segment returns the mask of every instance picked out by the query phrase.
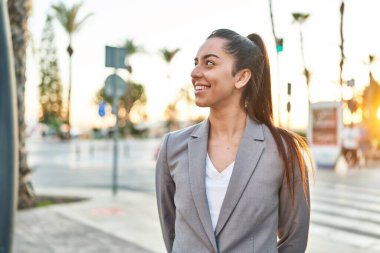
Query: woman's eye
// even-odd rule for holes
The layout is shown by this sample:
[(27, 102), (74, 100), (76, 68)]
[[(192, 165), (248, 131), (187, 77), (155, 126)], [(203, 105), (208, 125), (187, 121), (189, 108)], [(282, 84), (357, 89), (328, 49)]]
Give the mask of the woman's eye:
[(209, 60), (207, 60), (206, 63), (207, 66), (213, 66), (214, 64), (214, 62)]

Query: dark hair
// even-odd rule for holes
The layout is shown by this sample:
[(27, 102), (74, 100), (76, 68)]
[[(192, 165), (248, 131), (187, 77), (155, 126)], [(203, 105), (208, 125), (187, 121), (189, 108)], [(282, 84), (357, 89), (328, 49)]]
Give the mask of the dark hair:
[(307, 187), (308, 182), (307, 169), (303, 155), (303, 151), (307, 154), (310, 162), (312, 171), (314, 172), (314, 168), (306, 141), (298, 135), (279, 127), (275, 127), (273, 121), (273, 115), (271, 91), (271, 84), (269, 60), (264, 42), (259, 35), (253, 33), (245, 37), (231, 30), (225, 29), (214, 30), (207, 39), (214, 38), (221, 38), (226, 40), (227, 42), (224, 48), (226, 52), (234, 56), (235, 60), (232, 72), (233, 76), (239, 71), (248, 68), (251, 72), (251, 78), (245, 86), (242, 95), (240, 103), (247, 113), (249, 117), (257, 122), (265, 124), (269, 129), (275, 140), (280, 156), (285, 168), (285, 175), (288, 187), (291, 193), (292, 200), (294, 200), (295, 171), (294, 170), (297, 160), (301, 177), (303, 190), (306, 201), (307, 199)]

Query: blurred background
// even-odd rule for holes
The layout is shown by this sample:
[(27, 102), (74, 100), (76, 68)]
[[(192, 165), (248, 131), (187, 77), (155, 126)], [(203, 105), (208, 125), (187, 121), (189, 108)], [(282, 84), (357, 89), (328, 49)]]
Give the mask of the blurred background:
[[(271, 67), (274, 120), (277, 125), (294, 131), (307, 138), (311, 146), (334, 146), (333, 163), (326, 166), (316, 161), (315, 183), (311, 188), (313, 205), (310, 242), (308, 252), (380, 252), (380, 205), (378, 181), (380, 175), (380, 35), (378, 31), (380, 3), (376, 0), (323, 0), (319, 1), (297, 0), (242, 0), (230, 1), (224, 0), (162, 1), (142, 0), (78, 1), (8, 0), (10, 21), (15, 54), (20, 134), (20, 180), (18, 205), (21, 210), (16, 225), (15, 252), (41, 252), (38, 243), (26, 240), (23, 225), (30, 223), (30, 208), (38, 205), (42, 196), (61, 196), (84, 197), (91, 199), (80, 207), (61, 206), (60, 213), (93, 227), (153, 252), (163, 252), (158, 221), (153, 214), (150, 223), (129, 224), (128, 232), (115, 232), (111, 217), (121, 219), (119, 215), (133, 206), (154, 209), (154, 167), (162, 136), (166, 133), (199, 122), (207, 117), (208, 109), (195, 107), (190, 75), (198, 48), (214, 29), (229, 28), (243, 35), (259, 33), (267, 45)], [(315, 105), (323, 102), (334, 102), (339, 106), (333, 129), (337, 139), (332, 143), (315, 141), (309, 134), (313, 125), (318, 125), (318, 118), (309, 113)], [(126, 83), (115, 103), (105, 84), (107, 77), (115, 73)], [(117, 68), (106, 66), (106, 46), (117, 48), (122, 51), (123, 65)], [(118, 199), (110, 198), (105, 202), (99, 201), (99, 196), (111, 196), (111, 187)], [(138, 233), (149, 235), (153, 244), (145, 243)], [(136, 193), (136, 201), (129, 205), (123, 200)], [(319, 129), (323, 135), (328, 127), (320, 122)], [(100, 246), (93, 251), (89, 249), (82, 252), (102, 252)], [(46, 242), (52, 250), (58, 247)], [(66, 241), (73, 240), (66, 232)], [(99, 224), (99, 215), (102, 219), (103, 225)], [(141, 252), (132, 248), (129, 252)]]
[[(344, 111), (344, 123), (362, 121), (367, 108), (363, 98), (370, 85), (380, 78), (378, 57), (380, 36), (376, 31), (378, 23), (376, 12), (378, 5), (377, 1), (347, 1), (343, 13), (340, 12), (341, 1), (273, 1), (271, 11), (269, 1), (238, 1), (232, 5), (229, 1), (200, 1), (184, 2), (162, 1), (158, 2), (148, 1), (91, 1), (83, 2), (78, 8), (73, 25), (79, 24), (71, 29), (58, 17), (69, 13), (60, 14), (51, 6), (70, 9), (77, 1), (36, 1), (32, 2), (28, 23), (29, 33), (26, 92), (26, 118), (31, 130), (44, 117), (41, 95), (50, 96), (56, 95), (62, 120), (66, 120), (68, 108), (69, 64), (72, 63), (70, 111), (70, 124), (74, 132), (87, 132), (92, 129), (103, 129), (113, 125), (113, 116), (108, 112), (104, 118), (99, 117), (97, 108), (100, 101), (105, 99), (100, 95), (105, 79), (114, 70), (105, 67), (105, 46), (126, 47), (128, 51), (126, 60), (130, 71), (121, 70), (120, 75), (134, 87), (135, 93), (121, 107), (119, 114), (123, 118), (120, 122), (122, 129), (127, 119), (134, 125), (144, 123), (141, 127), (168, 119), (183, 122), (203, 117), (207, 112), (192, 105), (193, 92), (191, 86), (190, 73), (193, 66), (193, 59), (199, 47), (212, 31), (219, 28), (229, 28), (245, 35), (256, 31), (263, 37), (267, 45), (272, 66), (273, 96), (276, 121), (281, 120), (281, 125), (287, 126), (289, 117), (289, 128), (305, 131), (308, 123), (308, 102), (340, 100), (350, 101), (352, 117), (348, 116), (349, 110)], [(58, 90), (43, 90), (44, 68), (50, 69), (49, 64), (56, 64), (55, 73), (44, 73), (57, 79)], [(290, 100), (292, 106), (290, 115), (286, 114), (287, 82), (292, 84)], [(55, 57), (54, 62), (44, 59), (52, 50)], [(277, 53), (273, 30), (277, 39), (282, 41)], [(70, 37), (73, 53), (70, 58), (67, 51)], [(343, 48), (344, 61), (341, 67), (342, 53)], [(344, 17), (341, 35), (341, 18)], [(379, 108), (373, 108), (379, 116)]]

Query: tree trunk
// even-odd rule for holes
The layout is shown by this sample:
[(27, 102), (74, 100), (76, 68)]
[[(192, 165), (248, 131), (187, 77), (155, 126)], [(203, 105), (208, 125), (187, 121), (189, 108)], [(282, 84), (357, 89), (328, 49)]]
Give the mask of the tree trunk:
[(67, 123), (69, 127), (69, 136), (70, 138), (71, 127), (71, 123), (70, 119), (71, 115), (71, 100), (72, 82), (72, 61), (73, 49), (71, 45), (71, 40), (72, 42), (71, 36), (69, 36), (69, 45), (67, 49), (67, 50), (69, 57), (69, 85), (68, 90), (67, 109)]
[(25, 130), (26, 128), (24, 116), (25, 112), (25, 103), (24, 96), (25, 98), (26, 66), (26, 50), (28, 38), (28, 34), (27, 21), (30, 13), (31, 5), (31, 0), (8, 0), (8, 8), (10, 21), (15, 67), (17, 101), (18, 121), (19, 131), (18, 135), (19, 139), (19, 186), (18, 207), (21, 208), (32, 206), (34, 202), (34, 194), (29, 175), (31, 171), (27, 162), (27, 153), (25, 143)]
[(343, 100), (343, 66), (345, 58), (344, 51), (344, 41), (343, 26), (344, 8), (344, 0), (341, 1), (340, 10), (340, 40), (341, 44), (340, 45), (341, 57), (339, 65), (340, 67), (340, 74), (339, 78), (340, 82), (340, 98), (342, 102)]
[[(280, 74), (279, 67), (280, 69), (279, 53), (276, 47), (277, 65), (277, 76), (278, 80), (277, 81), (278, 85), (277, 100), (278, 126), (280, 127), (282, 126), (281, 113), (281, 87)], [(277, 48), (277, 37), (275, 29), (274, 21), (272, 4), (272, 0), (269, 0), (269, 7), (270, 15), (272, 30), (273, 38), (274, 36), (275, 45)]]

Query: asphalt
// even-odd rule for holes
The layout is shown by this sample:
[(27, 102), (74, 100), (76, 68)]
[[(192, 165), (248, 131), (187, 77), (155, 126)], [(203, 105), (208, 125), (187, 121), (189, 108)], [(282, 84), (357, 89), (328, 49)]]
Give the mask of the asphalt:
[[(70, 188), (36, 188), (37, 194), (46, 195), (82, 197), (88, 199), (83, 201), (17, 211), (13, 245), (13, 253), (76, 253), (120, 252), (133, 253), (162, 253), (166, 252), (163, 244), (154, 194), (127, 190), (121, 190), (115, 197), (110, 189)], [(312, 219), (307, 253), (327, 253), (334, 252), (357, 253), (380, 253), (380, 234), (377, 230), (380, 224), (376, 210), (380, 210), (377, 204), (380, 189), (377, 182), (380, 178), (380, 169), (349, 170), (345, 175), (339, 175), (332, 171), (318, 171), (315, 185), (311, 186), (312, 206)], [(357, 207), (352, 204), (339, 203), (341, 198), (347, 201), (352, 197), (361, 198), (360, 201), (366, 201), (370, 198), (367, 213), (373, 212), (373, 218), (369, 217), (360, 224), (360, 220), (350, 225), (352, 219), (343, 220), (341, 225), (336, 223), (352, 214), (345, 214), (346, 205), (357, 211)], [(364, 233), (371, 230), (360, 230), (359, 225), (367, 225), (374, 229), (372, 234)], [(327, 197), (338, 199), (323, 210)], [(327, 215), (332, 213), (334, 205), (339, 209), (338, 214)], [(327, 223), (321, 225), (321, 221)]]

